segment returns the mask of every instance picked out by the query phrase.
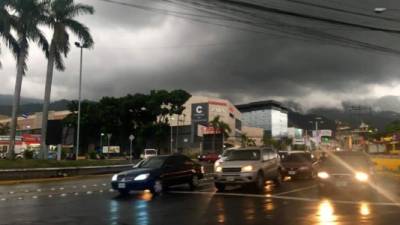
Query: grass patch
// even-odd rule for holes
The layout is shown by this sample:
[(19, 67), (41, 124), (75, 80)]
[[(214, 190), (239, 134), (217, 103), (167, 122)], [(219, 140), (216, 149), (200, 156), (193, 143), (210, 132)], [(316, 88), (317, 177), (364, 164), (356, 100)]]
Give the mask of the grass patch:
[(0, 169), (12, 169), (35, 168), (41, 168), (64, 167), (74, 167), (93, 166), (97, 166), (118, 165), (129, 164), (129, 160), (85, 160), (71, 161), (63, 160), (59, 161), (53, 160), (0, 160)]

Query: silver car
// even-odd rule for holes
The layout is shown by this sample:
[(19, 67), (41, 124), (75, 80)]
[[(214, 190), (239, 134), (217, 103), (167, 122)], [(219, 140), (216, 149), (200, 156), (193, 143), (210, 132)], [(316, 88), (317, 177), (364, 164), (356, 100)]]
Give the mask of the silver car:
[(244, 149), (231, 150), (226, 156), (222, 162), (215, 166), (215, 172), (214, 179), (215, 187), (220, 191), (224, 191), (226, 186), (231, 185), (237, 185), (250, 186), (259, 191), (264, 190), (265, 181), (272, 180), (278, 185), (280, 185), (282, 181), (281, 166), (277, 152), (271, 148), (242, 148)]

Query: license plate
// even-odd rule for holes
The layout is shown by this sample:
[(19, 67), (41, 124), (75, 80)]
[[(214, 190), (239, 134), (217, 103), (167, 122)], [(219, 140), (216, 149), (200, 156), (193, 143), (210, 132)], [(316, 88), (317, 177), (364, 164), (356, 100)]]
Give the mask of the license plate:
[(118, 183), (118, 188), (122, 189), (126, 188), (126, 184), (124, 183)]
[(291, 175), (295, 175), (296, 173), (296, 171), (289, 171), (288, 174)]
[(343, 181), (338, 181), (337, 183), (336, 181), (336, 186), (339, 187), (343, 187), (347, 186), (347, 182)]
[(233, 177), (227, 177), (227, 179), (226, 177), (227, 181), (234, 181), (236, 179)]

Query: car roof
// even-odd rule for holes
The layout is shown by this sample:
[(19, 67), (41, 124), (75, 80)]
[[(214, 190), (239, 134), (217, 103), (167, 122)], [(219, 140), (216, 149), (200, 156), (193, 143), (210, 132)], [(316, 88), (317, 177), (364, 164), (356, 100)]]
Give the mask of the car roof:
[(238, 151), (249, 151), (254, 150), (252, 151), (256, 150), (260, 150), (263, 148), (255, 147), (250, 147), (246, 148), (242, 148), (234, 149), (231, 150)]

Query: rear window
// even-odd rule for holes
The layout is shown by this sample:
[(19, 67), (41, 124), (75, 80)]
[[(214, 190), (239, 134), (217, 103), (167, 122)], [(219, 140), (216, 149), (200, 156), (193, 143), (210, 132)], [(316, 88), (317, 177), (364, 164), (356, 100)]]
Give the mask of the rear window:
[(225, 161), (245, 161), (260, 160), (260, 150), (235, 150), (227, 153)]
[(156, 155), (157, 153), (157, 151), (155, 150), (145, 150), (145, 154), (152, 155)]
[(312, 161), (311, 154), (288, 154), (290, 155), (286, 155), (283, 159), (284, 162), (308, 162)]

